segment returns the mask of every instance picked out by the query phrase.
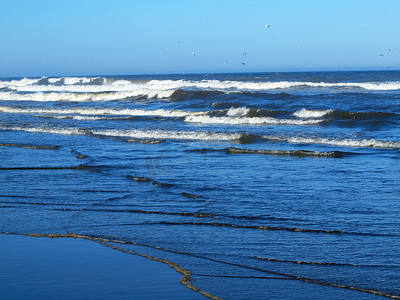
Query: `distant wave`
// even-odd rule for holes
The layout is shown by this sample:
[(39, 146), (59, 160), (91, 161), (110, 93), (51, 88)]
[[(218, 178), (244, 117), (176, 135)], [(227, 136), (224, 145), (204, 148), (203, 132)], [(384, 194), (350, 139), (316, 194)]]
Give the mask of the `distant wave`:
[(0, 83), (0, 88), (16, 86), (27, 86), (32, 85), (39, 82), (42, 79), (37, 79), (23, 78), (19, 80), (9, 80), (11, 81), (1, 80)]
[(34, 116), (43, 118), (60, 119), (71, 119), (79, 121), (95, 121), (114, 120), (129, 120), (135, 117), (130, 116), (124, 116), (126, 117), (119, 116), (121, 117), (115, 116), (97, 116), (77, 115), (36, 115)]
[(152, 80), (146, 81), (114, 79), (110, 78), (98, 77), (91, 78), (87, 77), (65, 77), (61, 78), (47, 78), (33, 79), (25, 78), (18, 80), (0, 81), (0, 88), (6, 88), (12, 91), (25, 92), (55, 92), (88, 93), (111, 92), (140, 92), (144, 95), (150, 94), (142, 92), (147, 90), (151, 91), (168, 92), (168, 97), (180, 91), (175, 97), (185, 97), (185, 91), (203, 91), (238, 92), (258, 92), (287, 89), (294, 89), (298, 88), (305, 89), (326, 89), (343, 90), (347, 91), (356, 89), (357, 90), (379, 91), (400, 90), (400, 81), (384, 82), (340, 82), (336, 83), (324, 82), (296, 81), (265, 81), (203, 80)]
[(129, 98), (143, 97), (161, 99), (170, 97), (174, 91), (168, 91), (145, 89), (139, 89), (134, 91), (128, 92), (105, 92), (97, 93), (91, 92), (89, 93), (52, 92), (24, 93), (24, 94), (12, 92), (0, 92), (0, 100), (11, 101), (38, 101), (43, 102), (66, 101), (78, 102), (101, 101), (110, 101), (121, 100)]
[(300, 87), (305, 88), (359, 88), (367, 90), (396, 90), (400, 89), (400, 81), (390, 82), (351, 82), (331, 83), (323, 82), (289, 81), (279, 81), (275, 82), (271, 81), (267, 82), (237, 81), (204, 80), (198, 81), (176, 80), (151, 80), (147, 84), (159, 87), (163, 87), (163, 89), (178, 89), (193, 88), (209, 90), (236, 91), (262, 91), (278, 89), (284, 89)]
[(99, 79), (104, 82), (105, 80), (104, 78), (96, 77), (92, 78), (86, 77), (64, 77), (60, 79), (58, 78), (48, 78), (48, 81), (51, 83), (61, 82), (67, 85), (84, 84), (91, 83), (99, 81), (97, 80)]
[(56, 86), (65, 85), (88, 84), (102, 84), (106, 83), (106, 78), (102, 77), (62, 77), (54, 78), (43, 77), (39, 78), (25, 78), (13, 80), (0, 80), (0, 87), (11, 87), (9, 88), (18, 87), (27, 87), (36, 85), (37, 86), (42, 86), (51, 85)]
[(41, 114), (61, 114), (65, 115), (69, 114), (78, 115), (110, 115), (133, 116), (150, 116), (173, 117), (183, 117), (193, 115), (202, 115), (208, 112), (197, 111), (169, 110), (162, 109), (154, 110), (128, 109), (92, 108), (84, 108), (62, 109), (48, 109), (26, 108), (26, 109), (3, 106), (0, 106), (0, 112), (9, 113)]

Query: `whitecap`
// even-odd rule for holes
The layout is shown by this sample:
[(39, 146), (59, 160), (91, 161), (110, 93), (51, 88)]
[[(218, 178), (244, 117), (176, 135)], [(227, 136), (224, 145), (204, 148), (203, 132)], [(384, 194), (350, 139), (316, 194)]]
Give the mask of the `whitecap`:
[(161, 99), (168, 98), (172, 95), (174, 91), (152, 90), (146, 89), (143, 89), (130, 92), (119, 92), (97, 93), (76, 93), (60, 92), (62, 93), (55, 92), (45, 93), (41, 92), (35, 93), (23, 94), (12, 92), (0, 92), (0, 100), (7, 101), (33, 101), (50, 102), (61, 101), (82, 102), (86, 102), (90, 101), (94, 102), (101, 101), (111, 101), (127, 99), (127, 98), (144, 97), (151, 99)]
[(243, 107), (237, 108), (232, 107), (227, 111), (226, 115), (230, 117), (236, 117), (247, 116), (250, 110), (250, 109), (246, 107)]
[[(145, 82), (117, 79), (117, 80), (106, 78), (100, 83), (95, 81), (101, 77), (62, 77), (48, 79), (48, 82), (53, 83), (57, 81), (63, 80), (64, 84), (60, 86), (48, 85), (35, 85), (42, 79), (35, 79), (25, 78), (17, 80), (5, 81), (0, 81), (0, 87), (4, 87), (21, 91), (58, 91), (81, 92), (128, 91), (134, 91), (138, 89), (173, 90), (180, 89), (191, 89), (218, 90), (227, 92), (258, 91), (262, 91), (302, 87), (303, 88), (355, 88), (380, 91), (400, 89), (400, 81), (384, 82), (336, 82), (338, 83), (322, 82), (294, 81), (263, 81), (205, 80), (196, 81), (188, 80), (152, 80)], [(87, 83), (98, 83), (88, 85)]]
[(320, 118), (324, 116), (333, 112), (333, 110), (332, 109), (326, 110), (309, 110), (304, 108), (302, 109), (297, 111), (293, 113), (293, 116), (300, 118)]
[(194, 111), (172, 110), (161, 109), (153, 110), (131, 109), (122, 109), (100, 108), (69, 108), (57, 109), (23, 108), (19, 108), (4, 106), (0, 106), (0, 112), (7, 113), (13, 113), (36, 114), (48, 114), (79, 115), (111, 115), (134, 116), (149, 116), (172, 117), (183, 117), (190, 116), (203, 115), (209, 113), (206, 111)]
[(302, 125), (315, 125), (325, 121), (316, 119), (314, 120), (307, 120), (285, 119), (279, 119), (271, 117), (211, 117), (207, 115), (203, 116), (188, 116), (185, 118), (185, 122), (193, 123), (208, 124), (234, 125), (295, 125), (293, 126)]
[(146, 139), (155, 139), (194, 140), (217, 141), (227, 141), (240, 139), (243, 135), (235, 133), (222, 133), (218, 132), (196, 131), (158, 130), (119, 130), (115, 129), (103, 130), (91, 130), (80, 128), (62, 128), (40, 127), (26, 127), (16, 126), (14, 127), (0, 127), (0, 129), (5, 130), (22, 131), (36, 133), (43, 133), (67, 135), (77, 135), (104, 136), (125, 138)]
[(271, 136), (263, 136), (263, 138), (269, 140), (274, 141), (278, 141), (291, 143), (308, 144), (321, 144), (334, 146), (349, 147), (361, 148), (365, 147), (378, 148), (400, 148), (400, 142), (392, 141), (381, 141), (373, 139), (363, 139), (359, 140), (351, 139), (333, 139), (329, 138), (309, 137), (293, 137)]

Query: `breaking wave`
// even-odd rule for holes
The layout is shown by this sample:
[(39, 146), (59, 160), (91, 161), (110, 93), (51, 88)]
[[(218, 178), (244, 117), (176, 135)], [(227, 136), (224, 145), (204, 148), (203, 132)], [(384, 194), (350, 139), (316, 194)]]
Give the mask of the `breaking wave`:
[(107, 92), (126, 93), (136, 95), (138, 94), (153, 97), (156, 93), (158, 98), (169, 97), (176, 92), (176, 96), (185, 98), (186, 91), (208, 91), (231, 92), (258, 92), (274, 90), (291, 89), (299, 88), (304, 89), (327, 89), (362, 90), (374, 91), (400, 90), (400, 81), (384, 82), (340, 82), (336, 83), (322, 82), (298, 81), (245, 81), (223, 80), (148, 80), (134, 80), (116, 79), (100, 77), (62, 77), (60, 78), (43, 78), (35, 79), (25, 78), (17, 80), (4, 80), (0, 81), (0, 88), (6, 88), (11, 91), (24, 92), (40, 92), (44, 93), (48, 92), (67, 93), (96, 93)]
[(29, 127), (16, 126), (12, 127), (1, 127), (0, 129), (3, 130), (22, 131), (36, 133), (43, 133), (67, 135), (85, 135), (89, 136), (130, 138), (137, 139), (155, 139), (178, 140), (197, 140), (220, 141), (225, 141), (238, 140), (242, 138), (242, 134), (197, 131), (159, 130), (115, 130), (111, 129), (107, 130), (93, 130), (78, 128), (62, 128), (40, 127)]
[(250, 110), (250, 109), (246, 107), (244, 107), (236, 108), (232, 107), (227, 111), (226, 115), (230, 117), (236, 117), (247, 116), (249, 114)]
[(373, 120), (377, 119), (387, 121), (394, 118), (398, 118), (400, 116), (397, 114), (392, 112), (388, 113), (389, 112), (372, 111), (358, 112), (335, 110), (331, 109), (323, 110), (309, 110), (305, 108), (295, 111), (293, 114), (295, 117), (304, 119), (313, 118), (329, 117), (330, 119), (343, 120)]
[(309, 157), (313, 157), (336, 158), (340, 158), (347, 153), (338, 151), (321, 152), (319, 151), (295, 150), (257, 150), (238, 148), (232, 147), (226, 148), (227, 154), (259, 154), (277, 156), (286, 156)]
[[(243, 107), (232, 107), (228, 109), (220, 110), (211, 110), (207, 111), (171, 109), (155, 109), (151, 110), (143, 109), (135, 109), (127, 108), (123, 109), (109, 108), (49, 108), (39, 108), (29, 107), (25, 108), (9, 106), (0, 106), (0, 113), (35, 114), (46, 117), (62, 118), (70, 118), (78, 120), (84, 120), (84, 116), (98, 116), (97, 118), (91, 117), (87, 117), (86, 120), (104, 120), (111, 119), (109, 116), (131, 117), (150, 116), (180, 118), (185, 118), (184, 121), (188, 123), (195, 123), (207, 125), (213, 124), (222, 125), (287, 125), (291, 126), (316, 125), (326, 122), (341, 120), (347, 120), (353, 122), (369, 122), (374, 125), (378, 120), (380, 125), (392, 122), (398, 122), (400, 117), (397, 113), (376, 112), (372, 111), (362, 112), (353, 112), (329, 109), (327, 110), (311, 110), (303, 108), (294, 112), (269, 110)], [(295, 118), (284, 118), (291, 115)], [(65, 115), (58, 117), (55, 115)]]
[(96, 121), (117, 120), (130, 120), (135, 117), (129, 116), (124, 116), (126, 117), (120, 116), (96, 116), (76, 115), (36, 115), (34, 116), (43, 118), (60, 119), (70, 119), (80, 121)]
[(400, 142), (392, 141), (381, 141), (373, 139), (364, 139), (360, 140), (348, 139), (336, 139), (324, 138), (302, 137), (294, 137), (272, 136), (263, 136), (263, 139), (271, 141), (304, 144), (321, 144), (335, 146), (347, 147), (364, 148), (364, 147), (371, 148), (400, 148)]
[(293, 116), (300, 118), (320, 118), (330, 114), (334, 111), (330, 109), (328, 110), (309, 110), (304, 108), (300, 110), (299, 110), (294, 113), (293, 112)]
[(277, 156), (293, 156), (303, 158), (303, 157), (330, 158), (341, 158), (346, 155), (352, 155), (356, 154), (351, 152), (335, 151), (320, 151), (298, 150), (266, 150), (250, 149), (231, 147), (227, 147), (229, 148), (219, 149), (206, 148), (200, 149), (188, 150), (186, 151), (203, 153), (212, 152), (224, 152), (228, 154), (255, 154)]
[(211, 90), (218, 90), (235, 92), (236, 91), (261, 91), (279, 89), (284, 89), (300, 87), (305, 88), (358, 88), (368, 90), (396, 90), (400, 89), (400, 81), (390, 82), (349, 82), (331, 83), (323, 82), (289, 81), (281, 81), (273, 82), (275, 81), (262, 82), (246, 81), (248, 82), (240, 81), (231, 81), (209, 80), (194, 81), (182, 80), (152, 80), (147, 83), (165, 89), (180, 89), (191, 88)]
[[(189, 131), (167, 130), (116, 130), (112, 129), (104, 130), (98, 130), (78, 128), (30, 127), (17, 126), (11, 127), (0, 127), (1, 130), (22, 131), (36, 133), (43, 133), (69, 135), (85, 135), (90, 136), (123, 138), (128, 139), (153, 139), (176, 140), (194, 140), (217, 141), (236, 141), (247, 144), (249, 139), (253, 141), (261, 138), (268, 141), (304, 144), (321, 144), (334, 146), (362, 148), (362, 147), (381, 148), (395, 149), (400, 148), (400, 142), (390, 141), (378, 141), (373, 139), (365, 140), (341, 139), (318, 138), (293, 137), (271, 136), (258, 136), (250, 137), (246, 134), (234, 133), (227, 133), (207, 131)], [(247, 154), (251, 153), (277, 155), (289, 155), (306, 156), (309, 154), (312, 156), (324, 156), (335, 155), (340, 152), (310, 152), (302, 150), (301, 152), (291, 151), (279, 151), (275, 153), (274, 150), (252, 150), (233, 148), (228, 148), (227, 151), (232, 154)]]
[(315, 125), (323, 122), (326, 120), (306, 120), (284, 119), (279, 119), (271, 117), (228, 117), (230, 116), (224, 117), (212, 117), (206, 115), (202, 116), (188, 116), (185, 118), (185, 122), (193, 123), (208, 124), (213, 124), (236, 125), (296, 125), (294, 126), (301, 125)]
[(174, 91), (168, 91), (145, 89), (139, 89), (134, 91), (128, 92), (89, 92), (85, 93), (57, 92), (52, 92), (24, 93), (24, 94), (12, 92), (0, 92), (0, 100), (7, 101), (39, 101), (43, 102), (66, 101), (78, 102), (101, 101), (109, 101), (122, 100), (130, 98), (144, 97), (149, 98), (162, 99), (170, 97)]
[(194, 115), (202, 115), (208, 112), (196, 111), (170, 110), (161, 109), (153, 110), (131, 109), (117, 109), (103, 108), (105, 109), (97, 108), (84, 108), (62, 109), (44, 109), (28, 108), (26, 109), (9, 107), (5, 106), (0, 106), (0, 112), (9, 113), (41, 114), (60, 114), (65, 115), (69, 114), (78, 115), (99, 115), (103, 116), (108, 115), (133, 116), (149, 116), (172, 117), (182, 117)]

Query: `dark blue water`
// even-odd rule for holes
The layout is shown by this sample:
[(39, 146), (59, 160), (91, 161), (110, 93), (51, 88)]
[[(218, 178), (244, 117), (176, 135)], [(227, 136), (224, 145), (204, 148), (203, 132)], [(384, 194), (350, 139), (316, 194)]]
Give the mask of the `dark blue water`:
[(271, 73), (253, 74), (222, 74), (64, 78), (0, 79), (0, 232), (54, 234), (73, 233), (122, 241), (118, 246), (172, 261), (192, 271), (192, 284), (218, 297), (229, 299), (291, 298), (296, 299), (366, 299), (384, 296), (400, 297), (400, 72)]

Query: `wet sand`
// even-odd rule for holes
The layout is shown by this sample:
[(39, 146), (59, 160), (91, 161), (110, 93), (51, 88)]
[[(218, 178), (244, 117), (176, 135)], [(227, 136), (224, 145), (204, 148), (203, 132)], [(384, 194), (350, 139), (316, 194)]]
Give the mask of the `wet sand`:
[(182, 276), (166, 264), (155, 262), (139, 256), (121, 252), (92, 241), (72, 238), (59, 238), (35, 237), (0, 234), (0, 299), (103, 299), (206, 299), (205, 297), (183, 286), (179, 282)]

